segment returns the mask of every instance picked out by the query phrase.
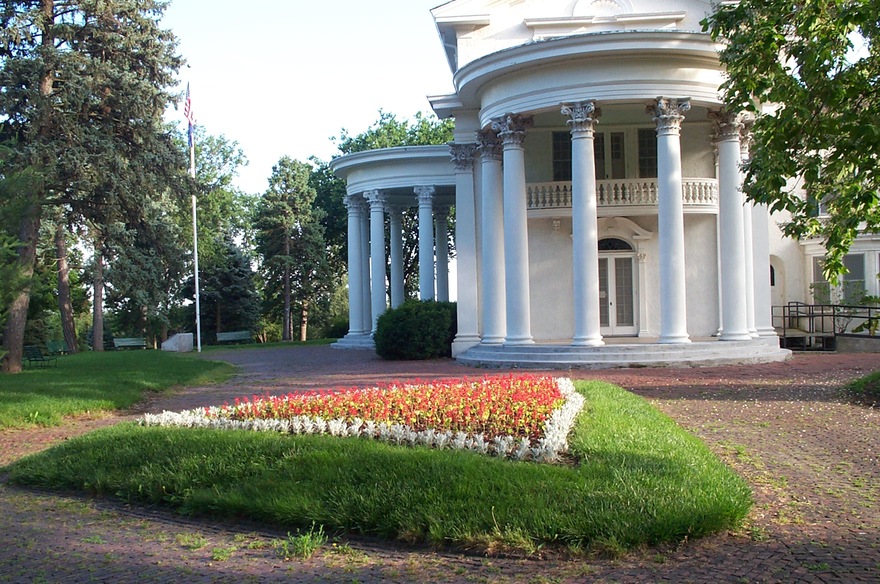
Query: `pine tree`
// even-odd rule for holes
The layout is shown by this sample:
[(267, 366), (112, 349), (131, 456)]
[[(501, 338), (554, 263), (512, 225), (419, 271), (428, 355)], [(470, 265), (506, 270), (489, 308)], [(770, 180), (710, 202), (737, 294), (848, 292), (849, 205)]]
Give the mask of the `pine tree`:
[[(46, 206), (63, 206), (70, 223), (89, 224), (97, 241), (106, 241), (108, 225), (119, 220), (140, 229), (148, 228), (140, 212), (143, 197), (166, 189), (183, 167), (169, 134), (162, 126), (162, 116), (172, 97), (169, 92), (182, 60), (175, 53), (175, 37), (157, 26), (166, 3), (159, 0), (7, 0), (0, 3), (0, 105), (0, 140), (13, 150), (6, 163), (13, 173), (30, 167), (36, 176), (29, 191), (19, 194), (22, 211), (18, 231), (18, 270), (26, 280), (32, 277), (40, 228)], [(23, 341), (30, 291), (26, 285), (11, 304), (4, 340), (8, 353), (4, 368), (12, 372), (20, 371)]]
[(315, 205), (316, 191), (310, 184), (312, 168), (307, 164), (285, 156), (274, 166), (268, 189), (258, 203), (255, 215), (256, 247), (262, 259), (267, 300), (270, 305), (281, 306), (282, 322), (282, 340), (293, 339), (293, 303), (299, 304), (299, 324), (300, 340), (306, 340), (310, 307), (315, 298), (327, 285), (327, 252), (321, 223), (322, 213)]

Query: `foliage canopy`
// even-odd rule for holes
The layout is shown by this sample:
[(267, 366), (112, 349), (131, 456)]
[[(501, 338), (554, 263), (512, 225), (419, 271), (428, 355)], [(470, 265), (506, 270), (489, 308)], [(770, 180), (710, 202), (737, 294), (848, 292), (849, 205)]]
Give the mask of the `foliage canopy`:
[(720, 57), (728, 76), (722, 88), (731, 110), (757, 113), (753, 131), (753, 142), (744, 188), (751, 201), (768, 204), (771, 210), (791, 213), (784, 233), (799, 238), (814, 236), (824, 238), (827, 250), (825, 274), (833, 278), (845, 272), (843, 259), (861, 228), (873, 233), (880, 229), (880, 170), (880, 128), (875, 119), (880, 107), (880, 49), (877, 44), (880, 39), (880, 0), (743, 0), (736, 4), (724, 3), (702, 23), (714, 39), (725, 43)]

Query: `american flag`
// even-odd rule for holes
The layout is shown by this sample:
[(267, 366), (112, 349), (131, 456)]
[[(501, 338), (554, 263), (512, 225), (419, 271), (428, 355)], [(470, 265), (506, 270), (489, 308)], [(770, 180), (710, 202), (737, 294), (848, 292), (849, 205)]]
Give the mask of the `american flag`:
[(189, 82), (187, 85), (186, 96), (184, 107), (184, 115), (188, 122), (188, 144), (191, 149), (193, 146), (193, 134), (195, 121), (192, 108), (190, 90)]

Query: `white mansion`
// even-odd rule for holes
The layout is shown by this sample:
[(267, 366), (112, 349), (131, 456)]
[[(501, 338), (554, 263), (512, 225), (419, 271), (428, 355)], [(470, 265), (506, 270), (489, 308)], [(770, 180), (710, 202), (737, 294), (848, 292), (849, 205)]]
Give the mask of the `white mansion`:
[[(580, 367), (634, 364), (778, 360), (785, 357), (772, 323), (771, 305), (809, 300), (823, 250), (820, 243), (785, 239), (765, 207), (744, 202), (739, 162), (748, 154), (749, 120), (727, 114), (719, 95), (722, 73), (715, 45), (699, 23), (711, 9), (710, 2), (695, 0), (453, 0), (432, 10), (453, 76), (455, 93), (429, 98), (438, 117), (455, 119), (454, 142), (447, 146), (403, 147), (357, 153), (334, 160), (331, 168), (347, 182), (350, 331), (339, 347), (368, 346), (378, 315), (403, 301), (400, 212), (417, 207), (421, 299), (448, 299), (447, 216), (454, 206), (457, 273), (458, 332), (452, 353), (464, 362), (494, 364), (532, 363)], [(867, 292), (877, 294), (878, 240), (862, 238), (847, 259), (851, 279), (862, 281)], [(386, 237), (390, 238), (390, 282), (385, 281)]]

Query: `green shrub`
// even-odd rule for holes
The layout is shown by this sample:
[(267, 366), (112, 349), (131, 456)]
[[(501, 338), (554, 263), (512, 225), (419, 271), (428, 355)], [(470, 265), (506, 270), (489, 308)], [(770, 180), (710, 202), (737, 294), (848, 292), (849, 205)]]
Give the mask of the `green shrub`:
[(421, 301), (411, 300), (405, 302), (397, 308), (386, 311), (378, 320), (374, 339), (378, 355), (385, 359), (394, 360), (408, 360), (427, 359), (451, 356), (451, 345), (456, 333), (456, 304), (449, 302)]
[(349, 332), (349, 322), (347, 316), (342, 317), (337, 317), (332, 320), (322, 336), (326, 338), (342, 338)]

